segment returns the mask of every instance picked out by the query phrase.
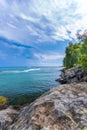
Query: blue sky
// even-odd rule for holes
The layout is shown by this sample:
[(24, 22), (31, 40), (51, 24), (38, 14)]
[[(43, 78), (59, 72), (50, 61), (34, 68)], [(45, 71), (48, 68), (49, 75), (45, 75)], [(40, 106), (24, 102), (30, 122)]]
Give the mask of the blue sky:
[(87, 26), (87, 2), (84, 0), (0, 0), (0, 66), (55, 66), (62, 65), (62, 61), (65, 54), (65, 49), (68, 44), (69, 40), (70, 41), (76, 40), (76, 34), (79, 30), (83, 31)]

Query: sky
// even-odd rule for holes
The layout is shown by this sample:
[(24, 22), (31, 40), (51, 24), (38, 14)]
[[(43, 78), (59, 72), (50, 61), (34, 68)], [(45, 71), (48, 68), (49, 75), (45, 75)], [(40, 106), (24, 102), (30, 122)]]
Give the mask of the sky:
[(87, 27), (87, 4), (86, 0), (0, 0), (0, 66), (61, 66), (62, 64), (63, 59), (65, 55), (65, 49), (68, 45), (68, 43), (72, 41), (76, 41), (76, 34), (78, 31), (80, 32), (84, 31)]

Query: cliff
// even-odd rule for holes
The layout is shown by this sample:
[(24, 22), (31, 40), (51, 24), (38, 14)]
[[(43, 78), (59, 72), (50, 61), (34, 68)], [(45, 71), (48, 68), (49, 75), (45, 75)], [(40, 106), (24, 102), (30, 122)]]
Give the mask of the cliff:
[(28, 105), (21, 110), (19, 115), (18, 116), (17, 120), (14, 124), (10, 126), (8, 130), (87, 130), (87, 83), (84, 82), (84, 83), (75, 84), (75, 83), (70, 84), (62, 85), (59, 87), (54, 88), (47, 92), (39, 98), (29, 105)]
[(61, 83), (62, 84), (67, 84), (75, 82), (77, 83), (82, 82), (87, 82), (87, 73), (85, 72), (84, 71), (81, 67), (74, 67), (76, 68), (66, 69), (62, 69), (61, 72), (60, 78), (55, 81), (57, 81)]

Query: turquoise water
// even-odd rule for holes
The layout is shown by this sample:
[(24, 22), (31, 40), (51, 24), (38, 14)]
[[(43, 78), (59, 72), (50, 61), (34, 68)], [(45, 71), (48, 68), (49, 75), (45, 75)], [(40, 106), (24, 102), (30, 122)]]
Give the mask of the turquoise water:
[(50, 89), (50, 88), (55, 87), (59, 85), (59, 83), (54, 80), (59, 77), (60, 73), (60, 67), (10, 67), (6, 68), (0, 68), (0, 95), (2, 95), (8, 97), (10, 105), (11, 104), (22, 104), (33, 101), (35, 99), (43, 93)]

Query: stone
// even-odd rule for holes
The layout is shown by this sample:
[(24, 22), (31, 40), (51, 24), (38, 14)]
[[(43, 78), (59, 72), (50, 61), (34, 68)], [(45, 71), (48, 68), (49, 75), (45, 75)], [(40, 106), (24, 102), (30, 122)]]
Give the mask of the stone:
[(65, 69), (61, 70), (61, 74), (59, 79), (56, 79), (56, 81), (61, 83), (62, 84), (66, 84), (67, 83), (68, 84), (76, 82), (76, 83), (83, 82), (87, 82), (87, 73), (85, 73), (81, 67), (76, 67), (69, 69)]
[(7, 108), (2, 110), (0, 110), (0, 130), (9, 130), (9, 128), (8, 128), (13, 122), (16, 118), (18, 114), (18, 111), (17, 111), (10, 107)]
[(20, 112), (16, 121), (10, 126), (8, 130), (86, 130), (87, 126), (87, 83), (85, 82), (77, 84), (75, 83), (70, 84), (60, 85), (60, 87), (56, 87), (47, 92), (37, 99), (32, 103), (30, 105), (26, 105), (26, 107), (22, 108)]

